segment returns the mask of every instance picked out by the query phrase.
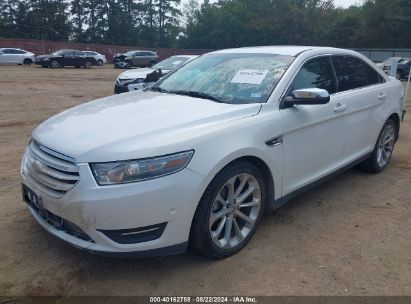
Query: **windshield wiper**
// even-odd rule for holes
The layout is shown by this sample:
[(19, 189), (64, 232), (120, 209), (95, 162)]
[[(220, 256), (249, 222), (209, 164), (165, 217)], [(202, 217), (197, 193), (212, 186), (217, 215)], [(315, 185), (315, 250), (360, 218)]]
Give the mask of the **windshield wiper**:
[(170, 91), (160, 88), (162, 87), (156, 86), (154, 86), (150, 88), (147, 90), (154, 91), (155, 91), (163, 93), (170, 93)]
[(176, 91), (169, 91), (168, 93), (176, 94), (181, 95), (186, 95), (191, 97), (207, 99), (222, 103), (224, 103), (224, 101), (223, 100), (216, 97), (208, 94), (206, 93), (195, 91), (190, 91), (178, 90)]

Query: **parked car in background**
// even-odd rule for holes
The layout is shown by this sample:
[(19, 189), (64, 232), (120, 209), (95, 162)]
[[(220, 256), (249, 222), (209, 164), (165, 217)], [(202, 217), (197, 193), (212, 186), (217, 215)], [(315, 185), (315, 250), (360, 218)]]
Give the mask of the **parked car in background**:
[(162, 61), (151, 67), (134, 69), (128, 70), (120, 74), (117, 78), (115, 82), (115, 87), (114, 92), (117, 94), (145, 88), (150, 87), (156, 82), (156, 79), (147, 79), (147, 75), (159, 70), (159, 78), (160, 78), (166, 75), (170, 72), (182, 66), (188, 62), (198, 57), (198, 55), (176, 55)]
[(34, 61), (35, 54), (18, 48), (0, 48), (0, 64), (20, 64), (29, 65), (33, 63)]
[(189, 244), (207, 256), (214, 258), (225, 258), (241, 250), (253, 236), (264, 213), (280, 207), (289, 200), (325, 180), (357, 164), (374, 174), (383, 171), (389, 163), (399, 133), (404, 102), (404, 88), (398, 80), (388, 77), (366, 57), (354, 51), (326, 47), (273, 46), (228, 49), (208, 53), (190, 62), (163, 78), (149, 89), (111, 96), (77, 106), (49, 119), (36, 128), (25, 151), (21, 168), (23, 198), (36, 221), (53, 235), (75, 246), (98, 254), (131, 256), (165, 255), (184, 252)]
[(132, 50), (134, 51), (130, 51), (123, 54), (116, 54), (113, 58), (114, 65), (117, 61), (125, 62), (127, 67), (137, 66), (142, 67), (147, 67), (145, 66), (152, 67), (158, 62), (159, 58), (156, 52), (155, 51), (139, 50)]
[(35, 57), (35, 64), (40, 65), (43, 67), (49, 67), (56, 68), (68, 66), (91, 68), (93, 66), (97, 65), (97, 60), (92, 56), (88, 56), (82, 51), (66, 49), (63, 49), (48, 55), (41, 55)]
[(400, 80), (404, 78), (407, 78), (410, 72), (411, 62), (411, 58), (395, 57), (390, 57), (381, 63), (376, 65), (378, 65), (387, 75), (390, 75), (391, 70), (391, 66), (393, 62), (396, 62), (397, 64), (396, 78)]
[(102, 66), (102, 65), (107, 63), (106, 56), (97, 52), (93, 51), (84, 51), (85, 55), (88, 56), (94, 57), (96, 59), (97, 63), (98, 66)]

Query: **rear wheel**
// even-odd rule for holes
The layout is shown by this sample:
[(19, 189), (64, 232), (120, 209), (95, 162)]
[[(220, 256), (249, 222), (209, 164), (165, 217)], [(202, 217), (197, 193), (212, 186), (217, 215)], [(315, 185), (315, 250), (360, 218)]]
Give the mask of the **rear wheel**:
[(85, 68), (90, 69), (92, 67), (92, 63), (88, 60), (86, 62), (85, 60), (84, 66)]
[(31, 59), (27, 58), (25, 60), (24, 58), (23, 64), (26, 65), (31, 65), (33, 62)]
[(60, 63), (56, 60), (52, 60), (50, 63), (50, 66), (53, 68), (59, 68), (60, 67)]
[(155, 65), (156, 63), (156, 61), (151, 61), (148, 66), (151, 67)]
[(191, 232), (190, 241), (194, 247), (202, 253), (212, 258), (224, 258), (233, 255), (244, 247), (252, 237), (262, 217), (265, 203), (265, 182), (257, 167), (248, 162), (242, 161), (231, 164), (220, 172), (213, 180), (207, 188), (197, 208), (193, 221)]
[(365, 161), (361, 164), (361, 168), (362, 168), (369, 172), (377, 173), (383, 171), (390, 161), (394, 146), (397, 135), (397, 129), (395, 124), (392, 119), (388, 119), (380, 132), (377, 142), (370, 158)]

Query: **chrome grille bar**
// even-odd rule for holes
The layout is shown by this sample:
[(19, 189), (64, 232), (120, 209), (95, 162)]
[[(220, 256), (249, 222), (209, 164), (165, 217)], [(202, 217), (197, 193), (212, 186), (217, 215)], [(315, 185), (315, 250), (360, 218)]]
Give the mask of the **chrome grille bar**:
[(73, 162), (69, 161), (71, 158), (40, 145), (33, 140), (29, 145), (26, 152), (23, 168), (23, 174), (33, 183), (51, 196), (56, 197), (61, 197), (77, 183), (79, 179), (79, 171), (77, 165)]

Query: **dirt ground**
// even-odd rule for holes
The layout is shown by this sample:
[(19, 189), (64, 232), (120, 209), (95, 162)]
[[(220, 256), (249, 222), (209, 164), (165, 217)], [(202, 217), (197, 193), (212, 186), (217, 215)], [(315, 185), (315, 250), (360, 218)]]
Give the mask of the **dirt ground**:
[(389, 167), (382, 174), (372, 175), (353, 169), (290, 202), (278, 211), (265, 217), (252, 240), (245, 249), (233, 257), (220, 261), (210, 261), (191, 250), (183, 255), (160, 258), (120, 260), (101, 257), (82, 252), (52, 237), (41, 228), (30, 215), (22, 200), (19, 176), (20, 161), (28, 138), (34, 127), (55, 113), (87, 101), (112, 94), (114, 80), (120, 71), (109, 66), (90, 70), (69, 68), (53, 70), (30, 66), (0, 66), (0, 295), (239, 295), (411, 295), (411, 106), (402, 127), (401, 135)]

